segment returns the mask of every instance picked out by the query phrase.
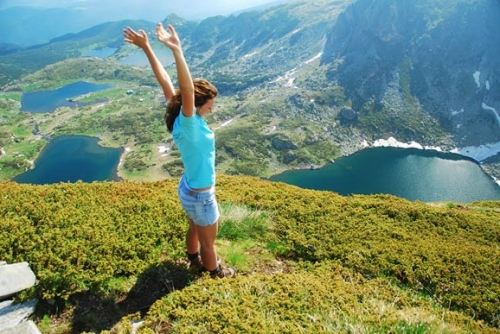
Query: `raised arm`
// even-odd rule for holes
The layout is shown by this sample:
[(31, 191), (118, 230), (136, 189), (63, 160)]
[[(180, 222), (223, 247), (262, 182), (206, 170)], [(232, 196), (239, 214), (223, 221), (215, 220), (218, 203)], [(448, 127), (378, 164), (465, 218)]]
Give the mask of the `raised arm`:
[(155, 76), (162, 89), (166, 99), (170, 99), (175, 93), (175, 90), (171, 79), (167, 72), (157, 57), (152, 48), (149, 42), (146, 32), (143, 29), (139, 30), (139, 33), (135, 31), (132, 28), (128, 27), (123, 30), (123, 34), (125, 42), (136, 45), (142, 49), (146, 55)]
[(157, 28), (157, 39), (172, 50), (176, 65), (179, 88), (182, 99), (182, 112), (184, 116), (189, 117), (193, 116), (195, 112), (195, 105), (194, 86), (190, 71), (184, 56), (179, 38), (175, 30), (172, 25), (168, 25), (168, 29), (170, 33), (163, 27), (162, 23), (158, 23)]

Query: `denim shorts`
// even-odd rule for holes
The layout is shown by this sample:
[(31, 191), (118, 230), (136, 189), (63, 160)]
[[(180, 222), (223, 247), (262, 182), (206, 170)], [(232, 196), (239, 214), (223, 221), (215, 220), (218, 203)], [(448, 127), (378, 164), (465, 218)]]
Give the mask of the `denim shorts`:
[(199, 226), (208, 226), (212, 225), (218, 221), (220, 214), (215, 195), (215, 187), (205, 191), (194, 191), (188, 186), (184, 176), (180, 180), (178, 187), (178, 193), (182, 207), (185, 211), (190, 219), (192, 219), (195, 224)]

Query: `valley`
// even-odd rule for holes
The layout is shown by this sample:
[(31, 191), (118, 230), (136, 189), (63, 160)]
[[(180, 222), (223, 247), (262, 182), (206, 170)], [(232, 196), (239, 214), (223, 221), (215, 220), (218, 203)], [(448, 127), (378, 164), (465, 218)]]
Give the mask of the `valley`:
[[(186, 52), (194, 77), (206, 77), (220, 89), (216, 112), (207, 119), (217, 137), (217, 170), (223, 174), (268, 177), (290, 169), (316, 168), (372, 145), (379, 140), (394, 138), (400, 143), (416, 142), (425, 147), (437, 147), (446, 152), (468, 147), (481, 149), (495, 139), (495, 125), (485, 119), (482, 139), (478, 122), (469, 122), (462, 116), (465, 126), (445, 113), (446, 99), (435, 94), (419, 97), (424, 81), (414, 69), (420, 58), (411, 59), (407, 56), (376, 65), (377, 59), (383, 59), (383, 47), (377, 47), (358, 66), (345, 67), (360, 50), (361, 44), (353, 45), (354, 49), (335, 49), (330, 43), (332, 38), (337, 38), (336, 45), (343, 41), (341, 32), (358, 33), (348, 23), (354, 10), (365, 10), (370, 2), (362, 1), (350, 7), (351, 1), (322, 1), (316, 4), (298, 2), (269, 8), (264, 12), (252, 11), (228, 17), (219, 16), (195, 22), (171, 15), (165, 18), (164, 23), (174, 23), (185, 40)], [(123, 43), (120, 30), (127, 25), (148, 30), (154, 48), (160, 48), (152, 32), (153, 23), (128, 20), (101, 25), (75, 34), (55, 39), (47, 44), (0, 56), (3, 85), (0, 91), (0, 157), (1, 179), (9, 179), (30, 167), (49, 139), (60, 135), (75, 134), (99, 137), (103, 146), (124, 148), (124, 153), (118, 168), (118, 176), (130, 180), (154, 180), (179, 176), (182, 170), (180, 159), (162, 120), (165, 106), (160, 90), (148, 66), (122, 63), (124, 59), (137, 52), (137, 48)], [(23, 92), (56, 89), (78, 81), (111, 85), (110, 89), (75, 97), (76, 101), (88, 104), (80, 107), (62, 107), (53, 112), (37, 114), (19, 111)], [(493, 178), (500, 179), (500, 156), (493, 153), (480, 164)], [(92, 50), (117, 50), (104, 58), (80, 56), (84, 54), (96, 54)], [(481, 119), (489, 117), (483, 110), (472, 111), (474, 96), (467, 101), (470, 115), (477, 113)], [(496, 101), (492, 91), (487, 91), (488, 105), (495, 113)], [(473, 124), (467, 138), (462, 137), (466, 124)], [(384, 30), (373, 30), (382, 44)], [(175, 72), (168, 60), (164, 65), (171, 74)], [(243, 28), (251, 24), (255, 27), (251, 31)], [(488, 87), (497, 81), (490, 79)], [(430, 105), (440, 108), (437, 113)], [(402, 31), (407, 27), (396, 26)]]

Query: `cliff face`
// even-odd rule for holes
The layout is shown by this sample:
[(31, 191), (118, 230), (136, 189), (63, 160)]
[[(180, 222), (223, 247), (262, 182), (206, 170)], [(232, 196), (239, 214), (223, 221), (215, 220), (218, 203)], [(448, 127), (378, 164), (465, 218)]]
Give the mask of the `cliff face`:
[(373, 99), (382, 104), (389, 88), (396, 85), (400, 92), (406, 92), (416, 99), (426, 112), (439, 120), (442, 126), (451, 133), (458, 147), (479, 146), (500, 141), (500, 27), (500, 0), (445, 0), (441, 1), (423, 0), (359, 0), (339, 16), (335, 26), (327, 36), (322, 62), (329, 67), (328, 75), (330, 80), (338, 80), (352, 100), (354, 108), (361, 108), (368, 100)]

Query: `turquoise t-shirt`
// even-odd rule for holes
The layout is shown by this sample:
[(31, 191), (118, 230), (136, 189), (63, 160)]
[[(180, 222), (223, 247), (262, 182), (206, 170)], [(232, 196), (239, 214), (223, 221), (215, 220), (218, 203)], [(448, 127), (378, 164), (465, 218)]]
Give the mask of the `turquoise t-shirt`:
[(174, 123), (172, 134), (174, 141), (180, 152), (182, 161), (184, 165), (184, 173), (188, 186), (192, 188), (203, 188), (215, 185), (215, 139), (214, 134), (209, 128), (205, 120), (196, 113), (191, 117), (185, 117), (181, 111)]

